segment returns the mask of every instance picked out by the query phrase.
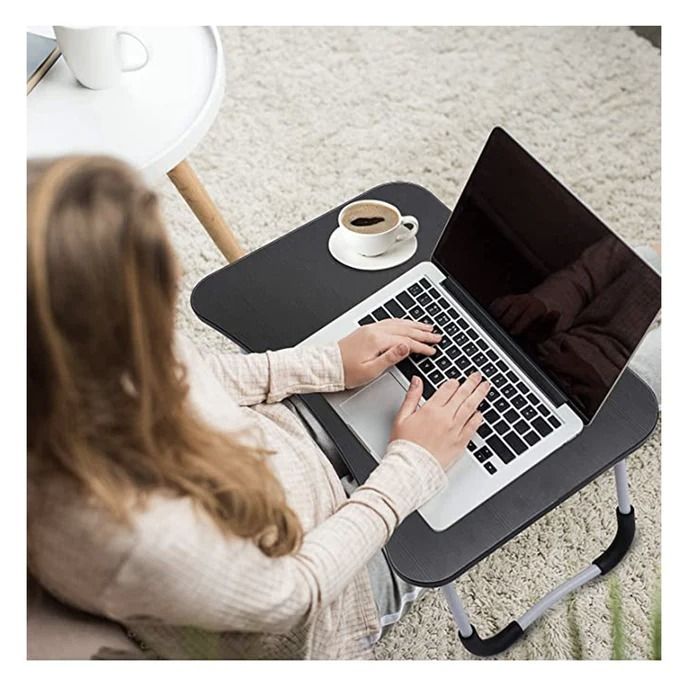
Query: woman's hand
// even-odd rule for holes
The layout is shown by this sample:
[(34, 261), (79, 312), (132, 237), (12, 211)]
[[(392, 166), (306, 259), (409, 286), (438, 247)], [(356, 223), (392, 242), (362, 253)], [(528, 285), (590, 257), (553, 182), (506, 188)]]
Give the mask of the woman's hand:
[(432, 355), (436, 352), (433, 346), (441, 340), (441, 335), (432, 332), (432, 325), (401, 319), (387, 319), (380, 322), (360, 327), (351, 334), (339, 341), (344, 370), (346, 389), (360, 386), (374, 379), (386, 370), (413, 353)]
[(404, 401), (396, 417), (389, 441), (400, 439), (411, 441), (425, 449), (434, 456), (446, 471), (462, 453), (482, 422), (482, 415), (477, 411), (477, 407), (487, 394), (490, 386), (487, 381), (481, 383), (481, 376), (476, 371), (461, 385), (454, 379), (447, 380), (422, 407), (417, 407), (421, 399), (423, 387), (420, 379), (414, 375)]

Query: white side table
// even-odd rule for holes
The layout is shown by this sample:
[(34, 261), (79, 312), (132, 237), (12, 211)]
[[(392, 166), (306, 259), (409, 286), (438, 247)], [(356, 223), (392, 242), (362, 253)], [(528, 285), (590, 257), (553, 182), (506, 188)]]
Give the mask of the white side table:
[[(222, 47), (217, 29), (213, 27), (130, 27), (143, 40), (150, 52), (150, 62), (140, 71), (123, 73), (120, 85), (112, 89), (96, 91), (82, 87), (77, 83), (63, 58), (59, 59), (27, 97), (28, 158), (51, 157), (69, 154), (108, 154), (124, 159), (136, 168), (151, 182), (166, 173), (224, 256), (231, 262), (245, 253), (186, 159), (209, 129), (217, 114), (224, 91), (225, 72)], [(30, 31), (54, 37), (51, 27), (29, 27)], [(126, 42), (127, 49), (141, 50), (134, 42)]]

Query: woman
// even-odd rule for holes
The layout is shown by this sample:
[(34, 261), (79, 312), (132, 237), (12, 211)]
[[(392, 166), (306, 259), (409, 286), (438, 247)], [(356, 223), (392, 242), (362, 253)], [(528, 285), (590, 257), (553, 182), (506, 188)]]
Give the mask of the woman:
[(108, 158), (68, 158), (29, 166), (28, 212), (29, 562), (31, 572), (54, 595), (75, 606), (122, 622), (162, 657), (342, 658), (364, 656), (380, 633), (382, 609), (395, 582), (388, 569), (382, 573), (380, 550), (400, 522), (446, 484), (445, 470), (460, 455), (482, 420), (476, 409), (489, 387), (475, 374), (462, 385), (450, 380), (420, 409), (421, 383), (415, 378), (395, 421), (387, 453), (366, 482), (347, 496), (333, 469), (297, 418), (281, 401), (291, 394), (334, 391), (363, 385), (411, 353), (432, 354), (439, 337), (423, 324), (396, 320), (364, 327), (337, 343), (321, 349), (302, 348), (248, 355), (202, 355), (187, 341), (173, 336), (178, 274), (155, 199), (127, 166)]

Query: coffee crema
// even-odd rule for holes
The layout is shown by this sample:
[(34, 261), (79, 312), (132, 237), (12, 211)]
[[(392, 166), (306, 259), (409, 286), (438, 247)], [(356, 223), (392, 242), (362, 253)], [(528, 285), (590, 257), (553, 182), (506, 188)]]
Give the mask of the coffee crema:
[(375, 234), (385, 232), (395, 227), (399, 222), (399, 216), (394, 210), (375, 203), (362, 203), (349, 209), (342, 218), (342, 224), (351, 231), (363, 234)]

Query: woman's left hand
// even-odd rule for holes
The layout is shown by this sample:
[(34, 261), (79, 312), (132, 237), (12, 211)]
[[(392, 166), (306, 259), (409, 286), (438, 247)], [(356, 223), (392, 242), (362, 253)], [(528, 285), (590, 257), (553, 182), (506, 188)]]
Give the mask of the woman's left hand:
[(433, 326), (409, 320), (399, 319), (388, 319), (360, 327), (352, 333), (338, 342), (343, 362), (346, 389), (360, 386), (369, 382), (412, 353), (417, 353), (430, 356), (435, 354), (434, 345), (441, 341), (441, 335), (433, 332)]

